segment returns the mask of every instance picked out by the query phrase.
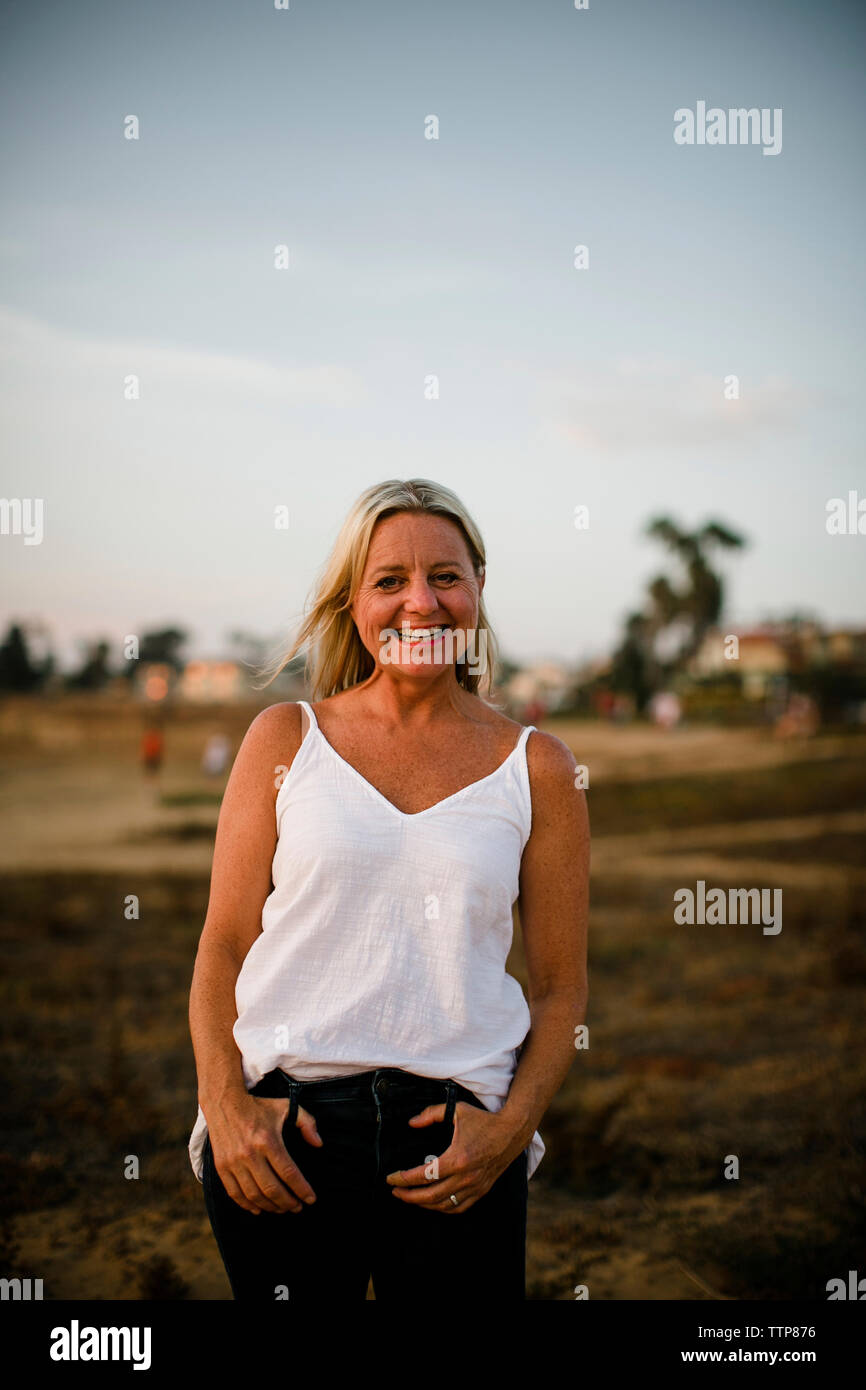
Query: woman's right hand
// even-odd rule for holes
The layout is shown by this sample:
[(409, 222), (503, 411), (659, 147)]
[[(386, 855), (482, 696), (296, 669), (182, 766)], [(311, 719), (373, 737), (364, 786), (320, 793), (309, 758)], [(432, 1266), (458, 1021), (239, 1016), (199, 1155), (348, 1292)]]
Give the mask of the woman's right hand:
[[(291, 1106), (287, 1098), (255, 1097), (248, 1093), (221, 1108), (207, 1124), (215, 1167), (227, 1192), (238, 1205), (251, 1213), (301, 1211), (303, 1203), (315, 1202), (315, 1193), (286, 1149), (281, 1135)], [(323, 1142), (318, 1133), (314, 1117), (302, 1107), (298, 1107), (297, 1126), (308, 1143), (320, 1148)]]

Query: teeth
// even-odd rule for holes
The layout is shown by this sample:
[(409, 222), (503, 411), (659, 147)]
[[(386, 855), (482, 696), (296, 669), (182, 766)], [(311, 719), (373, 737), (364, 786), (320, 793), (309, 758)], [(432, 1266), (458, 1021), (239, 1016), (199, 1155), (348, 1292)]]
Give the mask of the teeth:
[(432, 628), (414, 629), (402, 629), (400, 635), (404, 638), (417, 639), (421, 639), (437, 635), (444, 632), (445, 628), (441, 626)]

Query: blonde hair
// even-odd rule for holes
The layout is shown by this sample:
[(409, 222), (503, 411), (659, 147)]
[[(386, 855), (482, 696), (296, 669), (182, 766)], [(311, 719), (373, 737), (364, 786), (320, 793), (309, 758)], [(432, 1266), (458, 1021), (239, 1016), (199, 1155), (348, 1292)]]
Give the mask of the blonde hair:
[[(361, 640), (349, 608), (360, 585), (375, 524), (389, 515), (408, 512), (421, 512), (442, 516), (453, 522), (464, 536), (476, 575), (486, 566), (486, 552), (479, 529), (457, 496), (446, 487), (424, 479), (392, 480), (373, 485), (360, 495), (345, 520), (315, 588), (297, 636), (282, 653), (264, 686), (269, 684), (303, 647), (307, 647), (305, 677), (314, 700), (320, 700), (365, 680), (375, 669), (374, 659)], [(477, 631), (486, 635), (486, 665), (483, 672), (472, 671), (467, 660), (455, 662), (458, 683), (471, 693), (490, 692), (498, 656), (497, 644), (484, 606), (483, 593), (479, 595)]]

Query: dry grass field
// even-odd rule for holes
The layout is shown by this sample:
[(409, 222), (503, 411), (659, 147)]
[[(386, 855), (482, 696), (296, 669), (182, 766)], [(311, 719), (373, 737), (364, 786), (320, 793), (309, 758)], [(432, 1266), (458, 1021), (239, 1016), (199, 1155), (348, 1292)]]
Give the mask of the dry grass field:
[[(853, 733), (786, 742), (760, 731), (676, 730), (549, 722), (589, 768), (593, 853), (588, 1050), (582, 1051), (540, 1127), (548, 1150), (530, 1185), (528, 1297), (535, 1300), (569, 1301), (580, 1283), (601, 1300), (824, 1299), (827, 1280), (864, 1266), (864, 1061), (866, 735)], [(3, 1113), (0, 1167), (0, 1274), (43, 1278), (46, 1299), (224, 1299), (231, 1297), (185, 1148), (196, 1110), (195, 1072), (187, 1022), (189, 979), (206, 905), (214, 825), (224, 779), (209, 783), (198, 767), (206, 735), (223, 728), (237, 747), (254, 709), (185, 710), (167, 725), (165, 766), (152, 782), (137, 764), (141, 714), (99, 701), (6, 701), (0, 707), (0, 740)], [(766, 936), (759, 925), (676, 925), (672, 894), (701, 880), (709, 887), (782, 888), (783, 930)], [(525, 982), (518, 929), (509, 968)], [(123, 1178), (128, 1154), (140, 1158), (140, 1179)], [(123, 916), (129, 893), (141, 899), (139, 920)], [(724, 1176), (729, 1154), (739, 1160), (739, 1178)]]

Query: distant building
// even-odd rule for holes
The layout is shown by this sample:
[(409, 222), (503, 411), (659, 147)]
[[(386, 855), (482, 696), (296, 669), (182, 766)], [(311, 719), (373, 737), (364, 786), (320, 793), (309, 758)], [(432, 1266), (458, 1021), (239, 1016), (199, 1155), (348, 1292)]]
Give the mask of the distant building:
[[(760, 629), (734, 634), (715, 629), (706, 634), (690, 665), (690, 674), (698, 678), (731, 673), (768, 676), (786, 673), (790, 668), (790, 656), (784, 644), (773, 633)], [(728, 638), (735, 634), (738, 644), (738, 654), (734, 657), (728, 655), (729, 647)]]
[(533, 710), (532, 718), (541, 718), (544, 714), (557, 710), (562, 704), (573, 685), (574, 675), (563, 666), (553, 662), (544, 662), (520, 670), (511, 676), (504, 686), (504, 692), (511, 706), (517, 710)]
[(213, 702), (228, 702), (249, 698), (250, 688), (246, 674), (239, 662), (231, 659), (194, 659), (185, 664), (178, 683), (177, 694), (180, 699), (196, 703)]
[(243, 667), (234, 659), (195, 659), (187, 662), (179, 672), (169, 663), (149, 661), (139, 663), (133, 678), (133, 685), (136, 695), (147, 702), (159, 703), (168, 698), (193, 703), (230, 702), (248, 698), (251, 690)]
[[(855, 629), (826, 630), (813, 621), (791, 621), (765, 624), (742, 632), (719, 628), (708, 632), (689, 666), (689, 674), (695, 679), (734, 674), (740, 676), (743, 694), (750, 698), (762, 699), (771, 687), (779, 685), (785, 678), (818, 668), (858, 668), (866, 671), (866, 632)], [(729, 655), (731, 635), (738, 638), (737, 656)]]
[(826, 646), (832, 664), (866, 667), (866, 629), (830, 631), (826, 635)]

